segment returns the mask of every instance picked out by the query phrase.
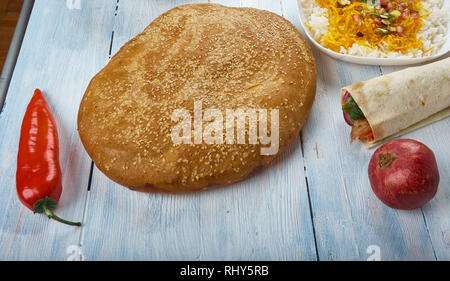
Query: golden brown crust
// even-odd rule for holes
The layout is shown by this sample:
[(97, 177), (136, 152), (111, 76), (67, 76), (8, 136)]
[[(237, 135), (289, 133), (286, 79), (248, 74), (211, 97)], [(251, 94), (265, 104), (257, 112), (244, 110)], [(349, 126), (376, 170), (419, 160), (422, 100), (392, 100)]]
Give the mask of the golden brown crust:
[[(245, 178), (258, 167), (266, 165), (287, 148), (297, 136), (308, 115), (315, 96), (316, 78), (314, 59), (308, 46), (296, 28), (284, 18), (270, 12), (251, 8), (234, 8), (211, 4), (182, 5), (165, 13), (153, 21), (142, 33), (131, 39), (91, 81), (81, 102), (78, 118), (79, 133), (83, 144), (98, 168), (114, 181), (135, 190), (151, 192), (186, 192), (235, 182)], [(203, 109), (212, 108), (220, 109), (224, 114), (226, 109), (279, 109), (279, 149), (276, 155), (260, 155), (261, 144), (185, 144), (175, 145), (171, 139), (171, 131), (176, 122), (171, 121), (171, 115), (175, 109), (187, 109), (193, 117), (194, 100), (202, 102)]]

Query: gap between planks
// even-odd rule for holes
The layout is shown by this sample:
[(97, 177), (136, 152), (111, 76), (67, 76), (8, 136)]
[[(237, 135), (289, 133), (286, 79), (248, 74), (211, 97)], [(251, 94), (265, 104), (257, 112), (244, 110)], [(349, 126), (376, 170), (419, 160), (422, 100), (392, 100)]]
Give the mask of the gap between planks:
[[(319, 253), (315, 227), (314, 220), (314, 215), (312, 205), (310, 192), (308, 179), (307, 174), (307, 170), (306, 163), (304, 155), (303, 138), (302, 130), (301, 129), (299, 136), (300, 140), (299, 140), (301, 148), (301, 154), (305, 176), (304, 178), (306, 186), (310, 216), (312, 227), (314, 243), (316, 258), (317, 261), (320, 261), (320, 257)], [(285, 6), (283, 2), (285, 0), (280, 0), (280, 6), (281, 12), (283, 17), (287, 19), (287, 14), (285, 8)], [(296, 15), (300, 16), (298, 10)]]
[[(310, 215), (312, 226), (313, 233), (314, 243), (316, 254), (316, 260), (320, 262), (320, 257), (318, 249), (316, 234), (315, 226), (314, 221), (314, 217), (313, 212), (311, 199), (308, 180), (307, 175), (306, 161), (304, 161), (303, 161), (303, 165), (305, 174), (305, 181), (306, 185), (307, 193), (309, 208)], [(303, 139), (303, 135), (301, 130), (300, 133), (300, 137), (301, 153), (303, 160), (304, 160), (304, 154)]]
[[(83, 226), (86, 223), (88, 210), (89, 200), (92, 183), (93, 173), (95, 163), (91, 160), (91, 164), (88, 181), (87, 188), (87, 192), (85, 197), (85, 201), (82, 220), (82, 225), (78, 242), (80, 249), (82, 249), (85, 235), (85, 230)], [(112, 55), (112, 49), (114, 37), (114, 26), (112, 32), (110, 42), (108, 54), (107, 54), (109, 59), (111, 59)], [(116, 5), (114, 11), (114, 22), (116, 18), (118, 13), (119, 5), (119, 1), (121, 0), (117, 0)], [(80, 256), (79, 259), (82, 260), (82, 256)]]
[[(424, 224), (426, 231), (427, 234), (430, 241), (430, 243), (434, 258), (436, 259), (434, 260), (438, 260), (438, 259), (435, 248), (433, 242), (428, 225), (426, 218), (426, 216), (423, 210), (423, 208), (420, 208), (420, 209), (424, 223)], [(381, 76), (383, 76), (383, 69), (381, 65), (379, 66), (378, 67), (380, 75)]]

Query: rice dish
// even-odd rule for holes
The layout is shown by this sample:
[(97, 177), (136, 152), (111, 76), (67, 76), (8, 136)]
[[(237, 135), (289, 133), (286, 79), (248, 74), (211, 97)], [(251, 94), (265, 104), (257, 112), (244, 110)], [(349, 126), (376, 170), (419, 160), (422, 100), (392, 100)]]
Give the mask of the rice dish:
[[(328, 3), (336, 5), (341, 8), (346, 8), (339, 3), (349, 3), (347, 7), (362, 6), (367, 7), (365, 1), (345, 0), (330, 1), (324, 0), (299, 0), (301, 10), (302, 18), (311, 36), (318, 42), (325, 47), (339, 53), (358, 56), (385, 58), (401, 57), (416, 58), (430, 56), (437, 54), (446, 41), (449, 16), (449, 10), (444, 5), (444, 0), (418, 0), (409, 2), (421, 7), (417, 14), (418, 18), (420, 13), (420, 22), (415, 27), (417, 32), (410, 36), (411, 41), (398, 36), (398, 40), (394, 37), (403, 34), (395, 32), (395, 26), (390, 25), (389, 18), (393, 23), (396, 21), (387, 17), (396, 18), (385, 11), (386, 17), (380, 12), (378, 12), (378, 8), (383, 8), (384, 6), (377, 6), (374, 13), (370, 13), (371, 17), (370, 21), (382, 20), (388, 24), (383, 24), (377, 25), (372, 22), (366, 24), (377, 31), (381, 30), (390, 34), (384, 38), (393, 38), (393, 41), (397, 40), (397, 46), (391, 48), (381, 35), (377, 35), (376, 44), (365, 43), (362, 39), (365, 34), (347, 38), (344, 45), (343, 41), (330, 44), (330, 32), (337, 27), (330, 26), (329, 14), (332, 13), (320, 3)], [(393, 10), (402, 3), (400, 0), (381, 0), (386, 5), (387, 1), (395, 4)], [(361, 15), (362, 8), (358, 7), (360, 12), (353, 12), (356, 16), (356, 20), (364, 22)], [(352, 28), (358, 24), (350, 19), (349, 24)], [(396, 29), (402, 31), (403, 27), (400, 26)], [(408, 41), (408, 45), (400, 43)], [(365, 16), (367, 11), (362, 11)], [(393, 32), (387, 30), (393, 28)], [(391, 32), (396, 34), (390, 36)], [(376, 2), (380, 5), (380, 1)], [(405, 41), (399, 41), (401, 39)]]

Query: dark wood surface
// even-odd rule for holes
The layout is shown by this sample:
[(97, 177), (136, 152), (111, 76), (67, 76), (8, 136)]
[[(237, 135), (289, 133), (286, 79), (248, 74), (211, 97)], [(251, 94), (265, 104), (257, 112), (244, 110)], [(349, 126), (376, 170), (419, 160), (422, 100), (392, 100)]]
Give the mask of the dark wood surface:
[(19, 16), (21, 8), (23, 4), (23, 0), (0, 0), (0, 73), (3, 67), (14, 32)]

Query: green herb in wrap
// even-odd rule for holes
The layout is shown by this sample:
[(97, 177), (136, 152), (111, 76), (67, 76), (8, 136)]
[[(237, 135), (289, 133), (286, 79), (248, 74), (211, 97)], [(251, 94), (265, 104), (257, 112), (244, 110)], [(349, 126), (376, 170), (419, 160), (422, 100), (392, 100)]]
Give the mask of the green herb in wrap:
[(347, 101), (342, 107), (342, 109), (345, 113), (349, 114), (352, 119), (354, 120), (358, 120), (365, 119), (365, 117), (363, 113), (354, 100), (351, 96), (350, 96)]

